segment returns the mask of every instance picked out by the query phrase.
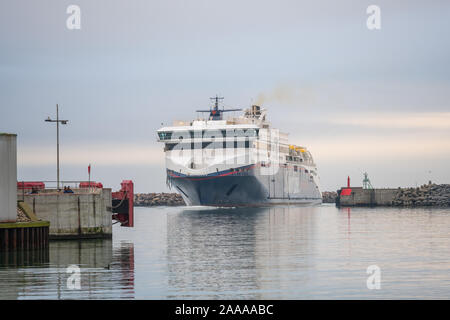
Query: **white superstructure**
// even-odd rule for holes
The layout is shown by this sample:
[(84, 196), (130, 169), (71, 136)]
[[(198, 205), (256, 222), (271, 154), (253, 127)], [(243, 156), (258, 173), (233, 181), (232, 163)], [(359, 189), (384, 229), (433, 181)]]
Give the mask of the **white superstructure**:
[(158, 129), (158, 139), (165, 144), (166, 163), (169, 186), (174, 186), (188, 204), (197, 205), (215, 205), (220, 206), (255, 205), (267, 203), (314, 203), (321, 202), (321, 196), (318, 186), (317, 168), (309, 151), (303, 147), (288, 144), (288, 135), (272, 127), (266, 119), (266, 110), (255, 105), (245, 110), (242, 116), (223, 120), (222, 113), (228, 111), (218, 109), (218, 97), (214, 109), (209, 110), (209, 119), (198, 119), (188, 123), (176, 121), (173, 126)]

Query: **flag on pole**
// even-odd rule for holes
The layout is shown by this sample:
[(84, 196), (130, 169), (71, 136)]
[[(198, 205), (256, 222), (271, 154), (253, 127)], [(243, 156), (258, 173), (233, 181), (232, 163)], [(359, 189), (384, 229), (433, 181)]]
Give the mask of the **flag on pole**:
[(90, 177), (91, 169), (91, 165), (90, 163), (88, 167), (88, 171), (89, 183), (88, 181), (89, 191), (91, 187), (91, 184), (90, 179), (91, 181)]

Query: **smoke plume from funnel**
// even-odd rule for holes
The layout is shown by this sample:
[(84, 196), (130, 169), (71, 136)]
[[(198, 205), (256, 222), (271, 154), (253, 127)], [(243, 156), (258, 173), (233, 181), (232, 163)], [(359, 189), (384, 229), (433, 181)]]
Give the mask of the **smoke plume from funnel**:
[(286, 85), (281, 85), (268, 92), (259, 93), (256, 99), (255, 104), (259, 105), (263, 105), (269, 103), (278, 103), (286, 105), (297, 106), (303, 106), (311, 104), (313, 101), (313, 93), (311, 89), (303, 88), (299, 88)]

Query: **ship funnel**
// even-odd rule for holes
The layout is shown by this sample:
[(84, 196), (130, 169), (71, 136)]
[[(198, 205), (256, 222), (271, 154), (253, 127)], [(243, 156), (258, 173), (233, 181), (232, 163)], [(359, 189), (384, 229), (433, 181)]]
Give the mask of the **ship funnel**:
[(252, 115), (258, 116), (261, 115), (261, 107), (257, 105), (252, 105), (251, 109)]

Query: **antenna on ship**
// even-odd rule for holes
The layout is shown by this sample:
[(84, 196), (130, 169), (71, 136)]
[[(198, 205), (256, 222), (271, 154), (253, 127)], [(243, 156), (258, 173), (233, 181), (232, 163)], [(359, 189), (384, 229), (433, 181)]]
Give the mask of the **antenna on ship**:
[(219, 104), (219, 100), (223, 100), (225, 98), (223, 97), (218, 97), (218, 95), (215, 96), (217, 97), (214, 97), (210, 98), (210, 99), (215, 101), (214, 106), (214, 110), (217, 111), (218, 111)]
[(217, 94), (216, 97), (210, 98), (210, 99), (214, 101), (214, 108), (209, 110), (196, 110), (196, 112), (209, 112), (210, 114), (209, 120), (221, 120), (223, 119), (222, 114), (224, 112), (238, 111), (242, 111), (242, 109), (224, 109), (224, 106), (221, 111), (219, 108), (219, 99), (220, 101), (224, 99), (224, 97), (219, 97)]

